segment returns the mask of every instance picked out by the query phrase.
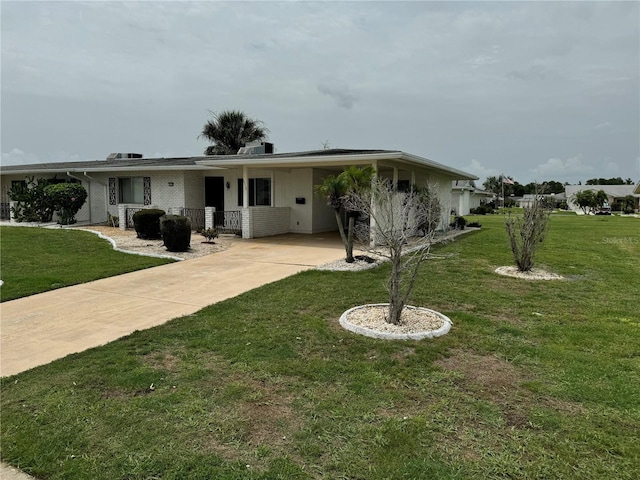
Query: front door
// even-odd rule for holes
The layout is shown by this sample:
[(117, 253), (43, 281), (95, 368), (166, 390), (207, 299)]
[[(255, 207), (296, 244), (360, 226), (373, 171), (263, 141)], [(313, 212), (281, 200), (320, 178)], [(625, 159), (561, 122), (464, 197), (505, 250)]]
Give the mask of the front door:
[(205, 206), (210, 207), (215, 207), (217, 212), (224, 212), (224, 202), (225, 190), (224, 177), (205, 177)]

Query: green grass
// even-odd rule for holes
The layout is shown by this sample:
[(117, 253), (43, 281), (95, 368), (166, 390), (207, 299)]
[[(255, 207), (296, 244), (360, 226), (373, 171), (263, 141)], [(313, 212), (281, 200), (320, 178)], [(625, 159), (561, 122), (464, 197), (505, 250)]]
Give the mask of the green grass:
[(494, 268), (512, 263), (501, 215), (474, 217), (484, 228), (434, 250), (438, 255), (424, 267), (412, 303), (437, 309), (452, 318), (455, 326), (446, 337), (418, 342), (393, 342), (366, 338), (342, 330), (336, 322), (343, 311), (355, 305), (386, 300), (382, 285), (389, 266), (359, 273), (310, 271), (273, 283), (166, 324), (2, 380), (2, 459), (39, 477), (55, 479), (91, 478), (342, 479), (633, 479), (640, 469), (640, 320), (637, 289), (640, 276), (640, 221), (631, 218), (552, 216), (548, 239), (538, 254), (538, 265), (570, 278), (560, 282), (531, 282), (494, 275)]
[(0, 277), (4, 283), (0, 289), (0, 300), (6, 301), (54, 289), (87, 282), (120, 274), (168, 263), (172, 260), (146, 257), (114, 251), (110, 243), (89, 232), (77, 230), (16, 227), (0, 227)]

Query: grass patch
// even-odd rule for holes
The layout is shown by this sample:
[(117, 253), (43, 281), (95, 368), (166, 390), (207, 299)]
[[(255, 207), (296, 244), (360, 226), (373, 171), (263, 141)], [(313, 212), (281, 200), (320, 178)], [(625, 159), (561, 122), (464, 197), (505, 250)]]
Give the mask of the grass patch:
[(52, 229), (17, 227), (0, 227), (0, 241), (1, 277), (4, 283), (0, 289), (0, 301), (6, 301), (67, 286), (73, 285), (173, 262), (171, 260), (127, 254), (113, 250), (110, 243), (89, 232), (69, 229)]
[(548, 240), (538, 253), (538, 264), (570, 279), (557, 282), (532, 282), (494, 275), (495, 267), (513, 264), (501, 215), (482, 217), (483, 229), (433, 250), (439, 255), (424, 266), (412, 303), (440, 310), (454, 320), (454, 328), (443, 338), (414, 342), (392, 342), (362, 337), (340, 329), (338, 319), (343, 310), (359, 304), (385, 300), (383, 285), (388, 266), (358, 273), (308, 271), (205, 308), (197, 313), (2, 380), (2, 459), (40, 477), (52, 478), (217, 478), (221, 479), (330, 478), (367, 479), (410, 478), (466, 479), (475, 478), (633, 479), (640, 468), (640, 324), (637, 309), (637, 280), (640, 276), (640, 242), (610, 242), (606, 238), (638, 238), (638, 220), (615, 217), (551, 217)]

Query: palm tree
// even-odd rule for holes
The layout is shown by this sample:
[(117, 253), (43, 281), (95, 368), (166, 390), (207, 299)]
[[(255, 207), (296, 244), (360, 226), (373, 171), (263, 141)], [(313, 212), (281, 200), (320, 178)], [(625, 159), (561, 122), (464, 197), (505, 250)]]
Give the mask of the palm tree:
[(201, 133), (198, 138), (204, 138), (213, 143), (204, 150), (205, 155), (229, 155), (236, 154), (240, 148), (249, 142), (266, 139), (269, 130), (264, 126), (262, 121), (248, 117), (242, 111), (228, 110), (218, 114), (210, 112), (214, 117), (205, 124)]
[(342, 220), (340, 216), (340, 211), (345, 205), (350, 194), (369, 187), (375, 170), (371, 167), (366, 167), (360, 168), (352, 166), (339, 174), (327, 176), (321, 184), (315, 186), (315, 191), (316, 195), (326, 200), (328, 205), (332, 207), (334, 211), (339, 231), (345, 247), (346, 257), (346, 262), (350, 263), (354, 263), (353, 251), (354, 225), (358, 212), (347, 212), (348, 218), (349, 219), (347, 232), (345, 232)]

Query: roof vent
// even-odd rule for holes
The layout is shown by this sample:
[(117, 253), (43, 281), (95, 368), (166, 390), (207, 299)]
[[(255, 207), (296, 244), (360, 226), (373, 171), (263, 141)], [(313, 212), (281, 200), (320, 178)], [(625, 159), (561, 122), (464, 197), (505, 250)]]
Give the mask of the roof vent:
[(138, 158), (143, 158), (143, 155), (138, 153), (112, 153), (107, 156), (107, 160), (127, 159)]
[(269, 154), (273, 154), (273, 143), (257, 141), (245, 143), (245, 146), (240, 148), (237, 153), (239, 155), (248, 155)]

